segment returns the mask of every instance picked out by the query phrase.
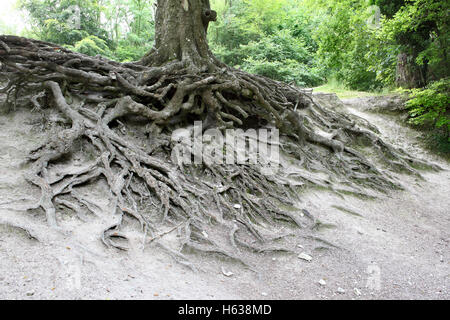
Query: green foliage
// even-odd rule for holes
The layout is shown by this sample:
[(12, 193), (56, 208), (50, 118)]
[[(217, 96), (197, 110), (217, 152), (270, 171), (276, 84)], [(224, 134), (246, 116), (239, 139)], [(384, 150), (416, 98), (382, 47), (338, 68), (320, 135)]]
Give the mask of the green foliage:
[[(399, 45), (394, 43), (386, 36), (383, 28), (379, 28), (370, 31), (371, 33), (368, 52), (366, 53), (367, 63), (367, 70), (374, 72), (376, 75), (376, 80), (383, 84), (386, 87), (390, 87), (394, 86), (396, 77), (397, 57), (401, 51)], [(382, 26), (385, 20), (381, 19), (381, 24)]]
[(389, 18), (392, 18), (402, 6), (404, 6), (407, 0), (371, 0), (369, 4), (376, 5), (380, 8), (382, 14)]
[(247, 7), (243, 1), (238, 1), (234, 3), (232, 8), (228, 7), (223, 0), (217, 0), (212, 2), (212, 3), (218, 12), (218, 21), (210, 25), (209, 34), (209, 40), (212, 51), (225, 63), (230, 65), (237, 66), (241, 64), (246, 57), (241, 51), (240, 47), (247, 44), (251, 41), (257, 41), (262, 38), (255, 25), (249, 22), (247, 16)]
[[(208, 35), (211, 48), (218, 58), (227, 64), (254, 73), (303, 86), (316, 86), (335, 79), (348, 89), (363, 91), (375, 91), (394, 85), (396, 78), (397, 56), (401, 53), (407, 53), (412, 69), (420, 71), (423, 85), (428, 81), (435, 81), (449, 76), (450, 68), (448, 60), (449, 34), (448, 13), (450, 9), (450, 3), (444, 0), (233, 0), (210, 0), (212, 6), (218, 13), (218, 21), (210, 25)], [(154, 37), (153, 0), (19, 0), (21, 7), (29, 13), (33, 27), (27, 36), (57, 43), (89, 55), (99, 54), (121, 61), (136, 61), (152, 48)], [(74, 8), (78, 10), (79, 23), (73, 22)], [(376, 8), (372, 5), (379, 6), (383, 15), (379, 22)], [(10, 30), (0, 24), (0, 29)]]
[(315, 88), (314, 90), (315, 92), (330, 93), (334, 93), (341, 99), (357, 98), (366, 97), (370, 97), (380, 95), (388, 95), (393, 93), (392, 91), (386, 88), (382, 91), (374, 92), (354, 91), (349, 89), (343, 84), (333, 78), (328, 80), (326, 84)]
[(107, 45), (105, 41), (95, 36), (91, 35), (86, 37), (79, 41), (74, 44), (73, 50), (81, 53), (89, 55), (94, 56), (99, 54), (105, 56), (110, 56), (111, 54)]
[(450, 3), (446, 0), (416, 0), (405, 2), (392, 17), (382, 21), (382, 27), (377, 32), (376, 38), (383, 40), (371, 50), (378, 58), (372, 63), (372, 69), (377, 70), (379, 78), (386, 82), (392, 82), (392, 75), (396, 70), (391, 67), (386, 71), (386, 64), (380, 64), (384, 59), (388, 58), (392, 61), (392, 56), (401, 52), (408, 54), (410, 61), (411, 68), (419, 69), (421, 81), (419, 84), (425, 85), (429, 81), (435, 81), (449, 76), (450, 70), (447, 51), (449, 46), (450, 35), (449, 31), (448, 14), (450, 11)]
[(145, 38), (137, 36), (137, 34), (132, 33), (127, 35), (127, 37), (123, 39), (118, 42), (117, 48), (114, 53), (115, 58), (120, 61), (124, 62), (137, 61), (148, 52), (149, 52), (153, 44), (150, 40)]
[(409, 114), (409, 123), (424, 129), (429, 129), (428, 134), (425, 130), (424, 140), (431, 149), (439, 152), (446, 156), (450, 155), (450, 80), (448, 78), (429, 84), (426, 88), (422, 89), (402, 90), (409, 93), (410, 100), (406, 104)]
[[(21, 8), (28, 12), (33, 26), (33, 31), (26, 35), (32, 37), (62, 45), (79, 52), (93, 56), (98, 54), (121, 61), (128, 61), (137, 60), (150, 50), (154, 36), (154, 25), (151, 8), (153, 1), (145, 0), (113, 0), (109, 1), (95, 0), (19, 0)], [(100, 17), (104, 16), (106, 20)]]
[(268, 77), (277, 80), (289, 83), (294, 83), (301, 87), (308, 87), (317, 85), (323, 82), (323, 78), (320, 77), (319, 73), (312, 70), (305, 66), (300, 64), (294, 60), (275, 61), (259, 60), (255, 60), (251, 57), (246, 59), (242, 70), (252, 73)]
[(89, 36), (88, 32), (84, 30), (73, 29), (73, 27), (63, 22), (61, 22), (55, 19), (48, 19), (43, 21), (43, 25), (38, 35), (40, 39), (47, 41), (52, 42), (63, 45), (71, 45), (76, 43), (84, 38)]
[(312, 59), (312, 55), (301, 39), (293, 37), (288, 30), (282, 30), (257, 41), (253, 41), (246, 45), (241, 46), (241, 49), (246, 56), (251, 56), (256, 59), (280, 60), (281, 61), (288, 59), (292, 59), (301, 63), (306, 63)]
[(286, 82), (293, 82), (300, 86), (312, 86), (320, 84), (323, 80), (318, 69), (314, 64), (314, 59), (312, 54), (302, 40), (294, 37), (287, 30), (283, 30), (256, 42), (251, 42), (247, 45), (241, 46), (241, 51), (246, 57), (241, 66), (243, 70), (275, 79)]
[(102, 28), (100, 23), (101, 7), (98, 0), (20, 0), (20, 7), (28, 11), (33, 26), (33, 30), (37, 37), (43, 40), (63, 45), (75, 45), (76, 42), (80, 41), (90, 35), (94, 36), (105, 41), (109, 44), (109, 39), (106, 30)]
[(368, 22), (373, 13), (364, 2), (358, 2), (346, 0), (327, 3), (324, 7), (325, 11), (325, 17), (320, 24), (315, 34), (315, 38), (318, 44), (318, 55), (320, 60), (325, 66), (330, 73), (330, 77), (334, 77), (345, 84), (349, 89), (366, 91), (380, 89), (383, 85), (377, 78), (376, 72), (368, 68), (370, 64), (370, 58), (367, 54), (372, 43), (372, 31)]
[(300, 86), (314, 86), (324, 82), (323, 68), (319, 68), (315, 54), (317, 47), (312, 35), (313, 25), (300, 5), (300, 1), (278, 0), (251, 0), (233, 1), (232, 7), (227, 6), (225, 1), (216, 0), (212, 3), (219, 15), (219, 21), (211, 25), (209, 35), (211, 48), (218, 58), (228, 64), (242, 69), (249, 72), (269, 77), (277, 80), (295, 83)]
[(426, 89), (412, 89), (410, 92), (410, 99), (406, 105), (408, 109), (410, 118), (409, 122), (415, 125), (431, 125), (441, 130), (448, 136), (450, 129), (450, 79), (444, 79), (431, 83)]

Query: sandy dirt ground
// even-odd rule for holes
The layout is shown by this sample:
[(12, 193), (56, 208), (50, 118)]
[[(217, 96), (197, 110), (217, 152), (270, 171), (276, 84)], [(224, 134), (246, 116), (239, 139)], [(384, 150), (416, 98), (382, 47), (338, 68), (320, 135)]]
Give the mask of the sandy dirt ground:
[[(28, 167), (24, 161), (28, 151), (44, 139), (46, 130), (38, 130), (39, 116), (21, 110), (0, 117), (0, 228), (0, 299), (450, 299), (450, 293), (450, 176), (449, 165), (438, 158), (427, 155), (418, 142), (419, 133), (398, 123), (395, 117), (366, 112), (355, 100), (347, 102), (348, 111), (365, 118), (378, 127), (386, 140), (418, 156), (433, 161), (445, 169), (440, 172), (423, 172), (424, 180), (409, 176), (399, 176), (406, 191), (391, 192), (376, 199), (362, 199), (352, 196), (338, 196), (330, 192), (313, 190), (300, 195), (300, 200), (322, 223), (316, 232), (317, 239), (301, 237), (301, 233), (293, 239), (298, 254), (305, 253), (313, 258), (309, 262), (290, 254), (262, 254), (251, 261), (255, 271), (216, 257), (194, 256), (193, 260), (201, 269), (195, 272), (177, 263), (164, 251), (153, 245), (142, 247), (139, 233), (132, 239), (130, 252), (122, 252), (105, 248), (99, 239), (100, 232), (113, 218), (106, 216), (90, 217), (82, 224), (78, 216), (59, 214), (58, 221), (62, 230), (48, 230), (42, 213), (31, 214), (7, 209), (8, 203), (19, 200), (26, 205), (39, 197), (39, 190), (27, 184), (23, 177)], [(102, 202), (102, 187), (89, 191)], [(226, 276), (223, 271), (232, 272), (233, 276)]]

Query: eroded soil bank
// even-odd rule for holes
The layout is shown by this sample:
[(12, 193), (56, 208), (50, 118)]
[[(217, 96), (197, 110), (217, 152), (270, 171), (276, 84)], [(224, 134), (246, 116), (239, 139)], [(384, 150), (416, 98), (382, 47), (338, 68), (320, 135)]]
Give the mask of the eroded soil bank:
[[(383, 139), (415, 155), (433, 161), (445, 169), (440, 172), (424, 172), (425, 181), (411, 176), (399, 176), (405, 189), (376, 199), (360, 199), (353, 196), (341, 196), (321, 190), (311, 190), (300, 196), (301, 202), (306, 205), (320, 222), (316, 234), (323, 242), (299, 236), (294, 239), (299, 253), (303, 252), (313, 257), (310, 262), (300, 259), (296, 255), (274, 254), (262, 254), (251, 261), (257, 272), (248, 270), (239, 265), (208, 256), (193, 257), (202, 270), (195, 272), (177, 263), (157, 246), (149, 245), (142, 250), (140, 234), (136, 233), (129, 253), (106, 249), (97, 237), (103, 227), (110, 222), (108, 216), (84, 217), (87, 221), (82, 223), (79, 217), (70, 214), (61, 217), (64, 227), (64, 231), (52, 231), (47, 228), (43, 215), (31, 215), (0, 208), (0, 299), (398, 299), (450, 299), (449, 243), (450, 239), (450, 170), (449, 164), (423, 150), (419, 142), (420, 133), (402, 125), (396, 116), (376, 113), (366, 108), (363, 101), (351, 100), (340, 106), (378, 126)], [(38, 190), (27, 184), (22, 176), (28, 167), (23, 164), (28, 151), (53, 132), (51, 128), (39, 128), (42, 118), (37, 114), (19, 110), (6, 115), (0, 115), (0, 203), (4, 204), (19, 199), (26, 203), (39, 197)], [(94, 190), (85, 190), (101, 201), (105, 197), (105, 189), (100, 186)], [(322, 95), (315, 98), (336, 103), (336, 97)]]

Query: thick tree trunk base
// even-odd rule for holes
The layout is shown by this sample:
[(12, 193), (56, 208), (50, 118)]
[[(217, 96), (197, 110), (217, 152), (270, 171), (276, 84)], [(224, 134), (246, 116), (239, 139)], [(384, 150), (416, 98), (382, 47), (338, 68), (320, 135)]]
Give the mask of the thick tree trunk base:
[[(70, 125), (61, 128), (60, 133), (30, 153), (31, 168), (27, 180), (41, 189), (41, 198), (32, 209), (43, 209), (49, 226), (56, 227), (61, 206), (77, 212), (94, 212), (95, 205), (77, 194), (77, 187), (103, 179), (108, 183), (112, 196), (107, 210), (118, 218), (118, 222), (106, 228), (100, 237), (106, 246), (126, 250), (117, 240), (126, 240), (127, 236), (121, 233), (122, 217), (129, 216), (138, 221), (149, 242), (158, 241), (164, 236), (161, 229), (179, 230), (180, 237), (179, 252), (160, 244), (182, 263), (189, 264), (180, 252), (187, 250), (219, 254), (245, 263), (239, 254), (243, 249), (257, 252), (289, 250), (275, 243), (285, 236), (274, 231), (281, 221), (290, 223), (290, 230), (303, 229), (307, 236), (318, 223), (305, 208), (295, 211), (283, 209), (298, 204), (298, 193), (307, 188), (315, 187), (364, 196), (369, 189), (383, 192), (400, 187), (385, 169), (420, 175), (414, 167), (433, 167), (396, 149), (381, 140), (370, 125), (341, 113), (323, 108), (298, 88), (219, 65), (194, 75), (185, 62), (177, 60), (152, 67), (130, 63), (124, 64), (75, 53), (48, 43), (11, 36), (0, 36), (1, 76), (9, 82), (0, 91), (8, 96), (4, 107), (31, 107), (36, 112), (49, 107), (56, 108)], [(250, 119), (266, 122), (280, 129), (282, 153), (296, 159), (305, 170), (294, 173), (281, 172), (270, 177), (263, 174), (257, 165), (203, 165), (199, 167), (180, 167), (171, 160), (171, 132), (192, 124), (194, 120), (203, 121), (204, 128), (215, 127), (222, 129), (255, 125)], [(80, 147), (93, 149), (95, 160), (76, 171), (52, 172), (53, 165), (67, 160)], [(137, 140), (123, 132), (129, 116), (138, 116), (142, 120), (141, 131), (150, 134), (149, 142)], [(367, 149), (377, 166), (363, 154)]]

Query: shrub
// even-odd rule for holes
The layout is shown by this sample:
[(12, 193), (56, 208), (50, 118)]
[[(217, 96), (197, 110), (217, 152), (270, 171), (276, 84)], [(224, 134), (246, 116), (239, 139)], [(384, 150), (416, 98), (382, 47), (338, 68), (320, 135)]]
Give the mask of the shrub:
[(446, 152), (450, 152), (450, 79), (448, 78), (430, 84), (424, 89), (414, 89), (410, 90), (410, 99), (406, 104), (410, 117), (409, 122), (414, 125), (427, 126), (432, 127), (434, 131), (433, 140), (438, 143), (441, 150), (444, 148)]
[(320, 84), (323, 80), (320, 70), (316, 65), (316, 61), (310, 49), (301, 39), (293, 37), (288, 30), (281, 30), (270, 36), (265, 37), (258, 41), (251, 41), (249, 44), (241, 46), (241, 54), (245, 57), (241, 65), (242, 69), (248, 72), (269, 77), (276, 80), (287, 82), (293, 82), (300, 86), (314, 86)]
[(310, 69), (309, 67), (294, 60), (288, 59), (281, 61), (269, 61), (265, 59), (259, 60), (251, 57), (246, 59), (242, 67), (242, 69), (250, 73), (261, 75), (272, 79), (289, 83), (294, 83), (301, 87), (309, 86), (307, 87), (315, 86), (324, 81), (317, 70)]
[(73, 50), (85, 54), (92, 56), (98, 55), (99, 54), (105, 56), (110, 56), (111, 54), (107, 45), (105, 41), (95, 36), (91, 35), (90, 35), (75, 43), (74, 47), (73, 45)]

